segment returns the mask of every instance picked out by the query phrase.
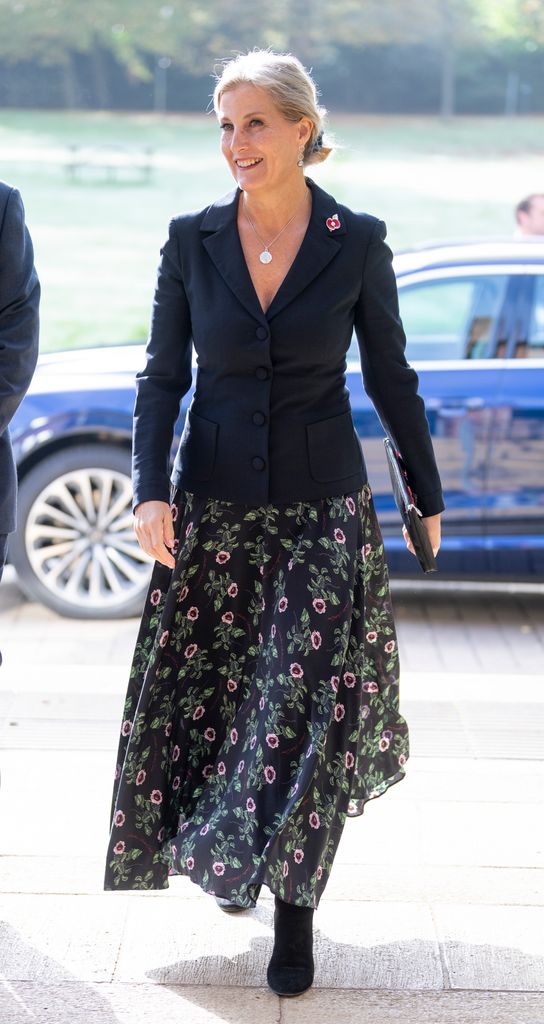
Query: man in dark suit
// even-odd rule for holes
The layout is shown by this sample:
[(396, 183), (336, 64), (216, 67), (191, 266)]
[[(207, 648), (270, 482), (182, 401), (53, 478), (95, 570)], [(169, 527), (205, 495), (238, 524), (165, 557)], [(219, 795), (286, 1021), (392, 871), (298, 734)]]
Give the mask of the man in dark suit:
[(8, 534), (16, 529), (16, 505), (17, 477), (9, 433), (9, 424), (28, 388), (36, 365), (38, 350), (40, 286), (34, 265), (33, 246), (25, 221), (23, 204), (19, 192), (8, 184), (0, 181), (0, 579), (6, 558)]

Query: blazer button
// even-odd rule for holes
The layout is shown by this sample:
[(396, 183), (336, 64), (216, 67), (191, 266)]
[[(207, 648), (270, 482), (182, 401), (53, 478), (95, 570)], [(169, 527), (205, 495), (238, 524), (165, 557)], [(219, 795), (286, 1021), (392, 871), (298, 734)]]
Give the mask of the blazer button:
[(252, 420), (253, 424), (258, 425), (263, 425), (266, 419), (265, 414), (259, 411), (255, 411), (252, 416)]
[(255, 470), (260, 471), (265, 468), (265, 460), (258, 456), (253, 457), (251, 462), (252, 466)]
[(264, 380), (268, 378), (269, 374), (268, 368), (263, 366), (258, 366), (255, 371), (255, 376), (260, 380)]
[(269, 337), (269, 333), (268, 329), (260, 325), (256, 330), (256, 335), (258, 339), (263, 340), (267, 339)]

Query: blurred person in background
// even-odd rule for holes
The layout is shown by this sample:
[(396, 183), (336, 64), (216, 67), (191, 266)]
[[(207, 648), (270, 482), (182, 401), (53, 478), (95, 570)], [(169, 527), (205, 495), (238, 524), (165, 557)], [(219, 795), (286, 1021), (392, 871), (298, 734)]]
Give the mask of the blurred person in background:
[(515, 232), (516, 236), (524, 236), (533, 235), (544, 236), (544, 193), (541, 194), (535, 193), (528, 196), (519, 202), (516, 207), (515, 212), (517, 227)]
[[(255, 50), (225, 63), (213, 94), (223, 153), (237, 187), (204, 209), (173, 218), (160, 264), (145, 368), (137, 376), (133, 455), (135, 533), (144, 551), (156, 559), (135, 649), (124, 710), (113, 794), (105, 889), (165, 889), (171, 874), (185, 874), (230, 913), (254, 907), (263, 883), (274, 893), (274, 945), (266, 976), (273, 991), (282, 996), (298, 995), (314, 981), (312, 917), (327, 883), (346, 818), (360, 816), (365, 804), (405, 777), (409, 727), (399, 711), (398, 654), (383, 544), (345, 384), (346, 357), (354, 326), (359, 340), (364, 383), (408, 468), (435, 554), (440, 544), (441, 487), (416, 374), (407, 363), (392, 257), (382, 219), (350, 210), (305, 175), (305, 167), (323, 162), (332, 151), (313, 79), (295, 56)], [(168, 455), (182, 398), (192, 385), (192, 345), (199, 361), (196, 386), (171, 476)]]
[(2, 576), (7, 552), (8, 535), (16, 529), (16, 506), (17, 478), (8, 426), (28, 388), (36, 365), (38, 354), (40, 286), (34, 264), (33, 246), (26, 224), (23, 204), (18, 190), (0, 180), (0, 580)]

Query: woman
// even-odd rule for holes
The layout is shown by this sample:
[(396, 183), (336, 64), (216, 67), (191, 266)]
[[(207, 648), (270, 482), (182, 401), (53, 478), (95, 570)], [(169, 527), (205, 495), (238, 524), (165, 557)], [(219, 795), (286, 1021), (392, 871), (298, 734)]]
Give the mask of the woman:
[[(142, 548), (156, 560), (134, 656), (120, 740), (105, 888), (164, 889), (170, 874), (186, 874), (229, 911), (253, 907), (263, 882), (275, 895), (275, 943), (266, 978), (279, 995), (296, 995), (313, 984), (312, 917), (326, 885), (346, 817), (362, 814), (365, 803), (404, 777), (409, 729), (398, 708), (397, 647), (381, 539), (345, 384), (345, 358), (354, 326), (359, 341), (365, 386), (408, 467), (435, 553), (439, 546), (442, 495), (417, 378), (406, 362), (395, 280), (383, 221), (341, 205), (303, 173), (306, 166), (324, 160), (332, 150), (323, 139), (324, 109), (317, 105), (315, 85), (296, 57), (257, 50), (226, 63), (213, 93), (224, 155), (237, 187), (204, 210), (174, 218), (162, 251), (145, 369), (137, 377), (133, 465), (135, 530)], [(191, 346), (199, 360), (196, 387), (170, 480), (169, 453), (181, 399), (191, 386)]]

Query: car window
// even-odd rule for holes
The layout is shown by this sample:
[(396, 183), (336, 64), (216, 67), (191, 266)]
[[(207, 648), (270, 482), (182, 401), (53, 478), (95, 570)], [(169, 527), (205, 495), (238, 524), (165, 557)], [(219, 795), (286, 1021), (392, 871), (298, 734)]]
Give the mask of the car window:
[(508, 280), (507, 274), (467, 276), (419, 282), (399, 287), (399, 303), (401, 316), (407, 339), (407, 357), (409, 361), (475, 358), (484, 356), (494, 335), (495, 327), (503, 302)]
[(528, 341), (527, 350), (524, 354), (529, 358), (544, 358), (544, 275), (539, 275), (535, 280), (535, 289), (533, 306), (528, 335)]

